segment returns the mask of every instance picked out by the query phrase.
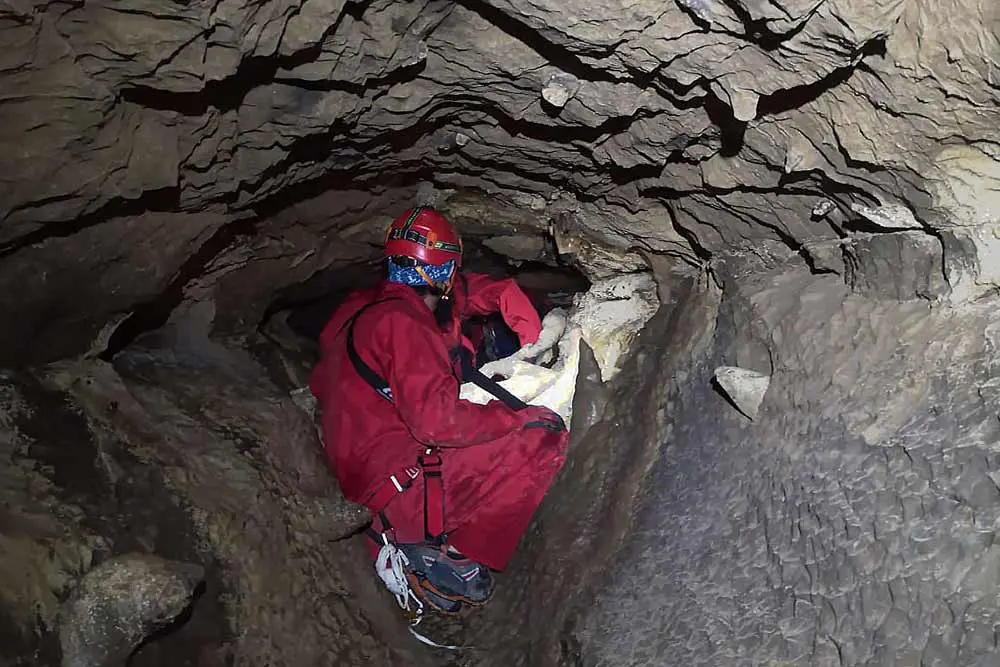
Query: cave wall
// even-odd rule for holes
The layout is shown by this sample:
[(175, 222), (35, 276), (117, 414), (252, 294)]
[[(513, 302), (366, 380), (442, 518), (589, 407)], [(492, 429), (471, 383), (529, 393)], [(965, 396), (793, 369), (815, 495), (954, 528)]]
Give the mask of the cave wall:
[[(275, 299), (315, 295), (376, 255), (382, 225), (406, 204), (434, 202), (465, 230), (544, 230), (551, 222), (578, 239), (584, 262), (602, 254), (592, 245), (638, 248), (695, 271), (685, 278), (659, 269), (665, 304), (602, 410), (588, 409), (595, 426), (574, 443), (573, 460), (554, 488), (494, 605), (451, 632), (496, 652), (463, 657), (470, 664), (644, 664), (666, 654), (678, 664), (738, 664), (771, 660), (818, 664), (978, 664), (993, 650), (988, 630), (997, 619), (994, 548), (986, 537), (995, 507), (995, 291), (1000, 282), (997, 6), (969, 0), (816, 0), (601, 3), (559, 0), (337, 1), (36, 4), (14, 0), (1, 7), (0, 192), (0, 367), (32, 366), (83, 355), (85, 361), (25, 376), (3, 372), (1, 526), (4, 627), (22, 657), (52, 646), (38, 639), (77, 576), (113, 553), (167, 549), (148, 531), (177, 523), (174, 558), (210, 564), (226, 622), (205, 625), (203, 660), (311, 664), (333, 655), (363, 663), (421, 664), (424, 654), (407, 654), (363, 561), (342, 538), (357, 526), (356, 508), (339, 506), (309, 425), (255, 363), (204, 342), (205, 334), (243, 342)], [(711, 370), (721, 364), (745, 365), (773, 376), (760, 417), (749, 424), (710, 389)], [(183, 337), (115, 362), (95, 361), (165, 322)], [(84, 489), (65, 475), (77, 465), (94, 472)], [(107, 523), (121, 505), (134, 523)], [(151, 497), (165, 513), (145, 521)]]
[[(249, 355), (201, 341), (199, 349), (189, 344), (132, 348), (112, 364), (98, 360), (68, 362), (31, 375), (24, 373), (3, 380), (3, 511), (0, 515), (0, 662), (11, 665), (79, 665), (105, 667), (124, 663), (92, 661), (109, 629), (147, 622), (139, 613), (156, 605), (138, 600), (132, 614), (97, 617), (73, 653), (60, 652), (55, 632), (82, 574), (118, 555), (151, 554), (205, 568), (205, 585), (178, 626), (152, 637), (129, 663), (135, 667), (178, 665), (221, 667), (227, 665), (424, 664), (418, 648), (403, 646), (404, 624), (377, 587), (362, 542), (352, 537), (368, 520), (366, 511), (344, 500), (323, 460), (312, 421)], [(158, 593), (134, 588), (126, 599)]]
[[(671, 428), (658, 461), (652, 466), (617, 565), (595, 601), (581, 611), (580, 636), (589, 664), (656, 664), (656, 656), (670, 655), (668, 664), (909, 665), (986, 665), (997, 659), (995, 628), (1000, 619), (997, 549), (993, 541), (1000, 496), (996, 482), (1000, 416), (996, 386), (1000, 318), (994, 302), (957, 308), (861, 298), (831, 276), (810, 276), (779, 261), (758, 262), (753, 278), (726, 276), (713, 339), (684, 370), (666, 381)], [(716, 366), (742, 365), (772, 376), (760, 413), (752, 422), (728, 406), (707, 381)]]
[[(608, 387), (594, 381), (596, 363), (585, 353), (570, 455), (489, 606), (457, 620), (428, 619), (420, 629), (435, 639), (473, 648), (436, 654), (406, 638), (400, 616), (371, 574), (359, 540), (348, 536), (364, 522), (363, 512), (342, 501), (322, 462), (309, 419), (247, 354), (208, 341), (203, 328), (147, 335), (114, 361), (63, 362), (36, 377), (10, 376), (5, 388), (9, 456), (19, 465), (8, 470), (0, 575), (20, 585), (5, 587), (4, 609), (22, 635), (9, 647), (52, 651), (34, 628), (47, 628), (77, 576), (115, 553), (142, 551), (207, 565), (211, 586), (175, 639), (206, 664), (321, 664), (333, 654), (346, 664), (569, 665), (678, 664), (985, 665), (997, 655), (994, 628), (1000, 619), (994, 532), (998, 503), (996, 442), (1000, 441), (999, 367), (1000, 313), (993, 300), (958, 305), (857, 294), (835, 274), (812, 274), (776, 243), (753, 258), (726, 257), (715, 277), (677, 269), (668, 261), (655, 262), (662, 304), (618, 376)], [(714, 368), (733, 364), (768, 374), (772, 382), (753, 421), (736, 411), (711, 383)], [(140, 665), (172, 664), (177, 646), (167, 637), (145, 647)], [(36, 662), (54, 664), (52, 655), (36, 654)], [(38, 619), (33, 595), (44, 601)]]
[[(1000, 312), (993, 301), (958, 306), (858, 295), (834, 275), (815, 275), (794, 264), (790, 251), (777, 245), (751, 265), (729, 258), (719, 286), (690, 276), (664, 275), (663, 306), (639, 338), (634, 355), (600, 400), (606, 402), (588, 430), (576, 432), (567, 464), (541, 508), (530, 533), (497, 592), (496, 603), (465, 627), (438, 630), (449, 640), (474, 644), (480, 651), (463, 657), (465, 665), (904, 665), (979, 666), (995, 663), (1000, 606), (995, 530), (1000, 500), (998, 485)], [(771, 377), (759, 414), (749, 420), (712, 385), (713, 371), (734, 364)]]
[[(965, 0), (900, 0), (875, 4), (858, 0), (698, 1), (614, 3), (500, 0), (416, 1), (281, 0), (260, 6), (235, 0), (154, 5), (140, 0), (128, 3), (8, 3), (0, 11), (5, 48), (0, 76), (6, 95), (0, 102), (0, 151), (0, 286), (29, 288), (2, 305), (16, 316), (2, 348), (5, 363), (41, 362), (90, 351), (137, 308), (170, 310), (187, 284), (235, 261), (260, 262), (263, 282), (289, 271), (291, 282), (336, 260), (323, 239), (336, 230), (360, 229), (372, 241), (389, 214), (416, 200), (437, 202), (463, 225), (487, 222), (541, 228), (558, 216), (590, 238), (667, 254), (687, 263), (707, 263), (722, 250), (779, 240), (815, 270), (838, 273), (859, 290), (886, 289), (880, 275), (855, 258), (896, 249), (942, 266), (934, 282), (902, 293), (970, 299), (997, 285), (997, 126), (997, 7)], [(216, 291), (226, 313), (221, 333), (255, 325), (265, 294), (244, 298), (245, 280), (231, 280)], [(94, 296), (75, 299), (82, 275), (89, 276)], [(57, 265), (67, 270), (27, 274), (27, 267)], [(41, 332), (43, 345), (22, 345)]]

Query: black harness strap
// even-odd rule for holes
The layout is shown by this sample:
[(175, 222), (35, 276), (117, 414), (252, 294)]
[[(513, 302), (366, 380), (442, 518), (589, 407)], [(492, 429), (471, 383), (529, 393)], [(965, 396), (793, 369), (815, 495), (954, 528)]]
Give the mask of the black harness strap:
[(381, 396), (390, 402), (393, 402), (392, 392), (388, 383), (360, 358), (354, 343), (354, 327), (360, 315), (373, 306), (393, 300), (400, 300), (391, 298), (372, 302), (358, 310), (349, 320), (348, 325), (346, 346), (349, 358), (359, 376)]
[[(417, 460), (425, 479), (424, 490), (424, 508), (425, 536), (428, 541), (439, 543), (444, 541), (444, 499), (441, 458), (432, 446)], [(380, 395), (391, 403), (394, 401), (389, 383), (360, 358), (354, 343), (354, 327), (359, 316), (374, 305), (397, 299), (391, 298), (372, 302), (358, 310), (347, 322), (347, 354), (358, 375)], [(474, 367), (471, 353), (460, 346), (459, 351), (463, 379), (474, 383), (516, 411), (524, 409), (527, 405)], [(417, 475), (408, 470), (406, 476), (392, 476), (372, 497), (366, 504), (373, 507), (382, 523), (383, 536), (391, 530), (391, 526), (383, 510), (395, 496), (410, 488)], [(367, 533), (377, 542), (383, 538), (369, 528)]]
[[(526, 409), (527, 404), (522, 401), (476, 368), (472, 353), (460, 345), (457, 352), (460, 360), (463, 380), (474, 384), (493, 396), (515, 411)], [(468, 298), (468, 283), (464, 275), (459, 274), (457, 278), (458, 285), (466, 299)]]
[(463, 380), (473, 383), (496, 398), (515, 411), (519, 411), (527, 407), (527, 404), (487, 376), (474, 366), (471, 352), (464, 347), (459, 350)]

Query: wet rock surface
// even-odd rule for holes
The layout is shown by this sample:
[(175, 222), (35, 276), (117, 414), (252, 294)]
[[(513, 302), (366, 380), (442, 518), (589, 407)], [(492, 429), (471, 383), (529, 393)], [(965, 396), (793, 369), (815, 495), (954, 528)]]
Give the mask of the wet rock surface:
[[(0, 574), (5, 580), (4, 612), (21, 641), (2, 648), (15, 665), (112, 664), (130, 642), (183, 609), (170, 586), (159, 593), (135, 585), (116, 599), (106, 590), (116, 579), (95, 568), (115, 568), (121, 553), (150, 567), (168, 557), (191, 565), (164, 565), (165, 572), (195, 568), (207, 571), (204, 589), (180, 621), (139, 648), (129, 665), (151, 665), (318, 664), (334, 659), (339, 664), (421, 664), (419, 658), (394, 649), (404, 628), (383, 603), (359, 541), (351, 536), (367, 521), (367, 512), (342, 500), (322, 460), (314, 428), (305, 415), (248, 355), (215, 348), (175, 348), (135, 348), (112, 364), (84, 361), (49, 368), (42, 380), (22, 379), (29, 393), (7, 384), (9, 400), (39, 421), (14, 422), (16, 468), (3, 469), (22, 485), (5, 485), (5, 504), (21, 523), (3, 523)], [(130, 617), (133, 624), (117, 624), (121, 636), (98, 641), (101, 628), (75, 623), (76, 634), (67, 634), (70, 622), (95, 606), (103, 591), (109, 593), (105, 612)], [(52, 647), (59, 617), (63, 619), (63, 664)]]
[(203, 580), (204, 569), (199, 565), (169, 561), (145, 554), (127, 554), (107, 560), (88, 572), (78, 584), (60, 612), (59, 636), (62, 653), (62, 664), (66, 667), (97, 667), (123, 665), (139, 643), (153, 633), (166, 627), (187, 610)]

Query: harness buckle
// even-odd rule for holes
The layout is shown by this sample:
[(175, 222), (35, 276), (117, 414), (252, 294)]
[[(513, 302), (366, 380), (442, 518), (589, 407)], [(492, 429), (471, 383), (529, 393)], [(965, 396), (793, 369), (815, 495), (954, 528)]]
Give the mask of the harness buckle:
[(421, 467), (429, 467), (433, 468), (442, 466), (442, 460), (439, 454), (435, 453), (435, 450), (428, 448), (424, 453), (418, 457), (418, 462)]

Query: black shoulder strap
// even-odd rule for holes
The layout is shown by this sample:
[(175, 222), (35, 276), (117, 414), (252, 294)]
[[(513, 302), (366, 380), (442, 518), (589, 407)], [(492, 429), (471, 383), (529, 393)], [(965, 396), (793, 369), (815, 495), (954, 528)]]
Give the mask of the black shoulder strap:
[[(397, 299), (385, 299), (379, 301), (375, 301), (359, 309), (350, 319), (347, 324), (347, 353), (357, 373), (368, 384), (381, 396), (390, 402), (393, 402), (391, 389), (387, 381), (383, 378), (361, 359), (355, 347), (353, 334), (356, 321), (367, 309), (378, 304)], [(513, 410), (519, 411), (527, 407), (525, 403), (474, 367), (471, 353), (462, 347), (460, 352), (463, 377), (464, 381), (470, 381), (492, 395)]]
[(459, 350), (462, 369), (463, 379), (473, 383), (496, 398), (515, 411), (519, 411), (527, 407), (527, 404), (477, 369), (472, 360), (472, 353), (464, 347)]
[[(527, 404), (477, 369), (474, 362), (473, 355), (462, 346), (460, 352), (463, 380), (473, 383), (502, 402), (514, 411), (519, 411), (527, 407)], [(458, 281), (464, 297), (468, 298), (468, 284), (464, 275), (460, 273), (458, 277)]]
[(347, 352), (351, 362), (359, 376), (381, 396), (391, 403), (393, 399), (391, 389), (385, 380), (367, 364), (363, 361), (357, 352), (354, 342), (354, 327), (358, 318), (368, 309), (378, 304), (397, 299), (385, 299), (375, 301), (359, 309), (350, 319), (347, 324)]

